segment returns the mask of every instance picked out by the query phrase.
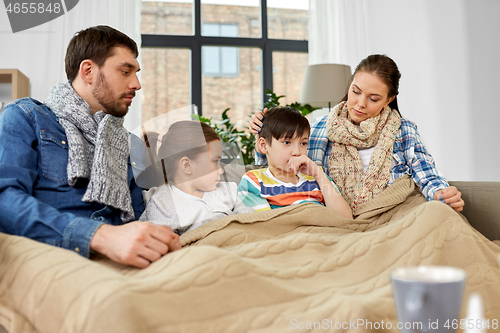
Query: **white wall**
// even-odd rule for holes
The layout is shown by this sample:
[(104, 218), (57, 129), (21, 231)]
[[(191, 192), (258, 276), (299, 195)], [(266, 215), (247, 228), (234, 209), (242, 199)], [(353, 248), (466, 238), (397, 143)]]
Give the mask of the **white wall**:
[[(500, 76), (500, 68), (497, 61), (500, 57), (500, 2), (495, 0), (434, 0), (427, 1), (394, 1), (387, 1), (387, 7), (371, 5), (372, 17), (390, 14), (395, 21), (393, 27), (382, 20), (372, 20), (372, 52), (384, 52), (394, 57), (402, 73), (400, 106), (403, 114), (417, 123), (424, 139), (434, 157), (439, 168), (449, 180), (500, 180), (500, 173), (496, 171), (500, 161), (500, 150), (496, 145), (500, 140), (494, 138), (500, 118), (500, 105), (496, 101), (500, 91), (497, 80)], [(401, 25), (407, 29), (398, 29)], [(393, 36), (395, 43), (390, 41)]]
[(474, 162), (474, 178), (480, 180), (500, 180), (499, 168), (500, 164), (500, 141), (498, 124), (500, 124), (500, 31), (500, 0), (468, 0), (465, 4), (468, 43), (469, 73), (471, 92), (471, 97), (468, 111), (474, 138), (472, 158)]
[(448, 179), (474, 179), (476, 175), (473, 150), (474, 144), (473, 132), (470, 126), (472, 118), (471, 101), (470, 66), (468, 45), (466, 12), (462, 2), (453, 0), (415, 1), (392, 1), (384, 1), (384, 6), (370, 4), (370, 14), (372, 18), (385, 16), (391, 19), (379, 20), (371, 19), (371, 53), (385, 53), (393, 58), (400, 68), (402, 75), (398, 100), (402, 115), (416, 122), (425, 143), (435, 158), (438, 167)]
[(500, 173), (496, 170), (500, 164), (500, 152), (497, 126), (500, 122), (500, 86), (497, 82), (500, 75), (500, 1), (492, 0), (310, 0), (322, 2), (338, 1), (340, 10), (340, 30), (336, 42), (341, 51), (339, 56), (313, 60), (349, 64), (353, 71), (360, 60), (372, 53), (384, 53), (395, 60), (402, 74), (398, 99), (401, 114), (415, 122), (438, 167), (449, 180), (491, 180), (500, 181)]

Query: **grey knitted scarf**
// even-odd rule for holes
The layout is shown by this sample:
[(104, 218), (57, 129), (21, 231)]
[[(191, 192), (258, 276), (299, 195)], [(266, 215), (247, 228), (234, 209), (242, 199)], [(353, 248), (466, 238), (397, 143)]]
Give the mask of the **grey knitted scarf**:
[(79, 178), (89, 179), (88, 187), (82, 201), (87, 202), (96, 202), (122, 210), (121, 217), (122, 221), (126, 222), (134, 219), (134, 213), (131, 202), (130, 192), (127, 181), (127, 175), (129, 151), (129, 134), (123, 126), (123, 118), (110, 115), (100, 111), (93, 114), (90, 107), (75, 91), (69, 82), (65, 84), (60, 83), (52, 88), (47, 99), (44, 104), (54, 112), (66, 133), (69, 150), (69, 159), (67, 168), (68, 182), (73, 187)]

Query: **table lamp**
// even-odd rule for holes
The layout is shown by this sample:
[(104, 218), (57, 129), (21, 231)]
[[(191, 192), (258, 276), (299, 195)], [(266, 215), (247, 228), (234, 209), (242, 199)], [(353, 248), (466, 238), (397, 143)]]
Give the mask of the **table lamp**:
[(329, 112), (332, 104), (334, 105), (338, 104), (345, 95), (347, 91), (351, 76), (350, 66), (339, 64), (318, 64), (314, 65), (309, 65), (306, 69), (304, 77), (302, 92), (300, 100), (301, 104), (309, 104), (314, 107), (321, 108), (328, 107)]

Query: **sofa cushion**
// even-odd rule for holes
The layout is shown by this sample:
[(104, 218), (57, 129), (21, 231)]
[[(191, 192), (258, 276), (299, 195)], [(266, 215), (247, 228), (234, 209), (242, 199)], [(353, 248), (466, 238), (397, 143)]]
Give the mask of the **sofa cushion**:
[(466, 202), (462, 213), (467, 219), (472, 226), (490, 240), (500, 240), (500, 182), (459, 181), (449, 181), (450, 185), (456, 186), (462, 194), (462, 198)]
[(267, 166), (257, 165), (247, 165), (229, 164), (225, 164), (227, 165), (223, 165), (224, 170), (224, 174), (221, 176), (221, 180), (229, 182), (233, 182), (237, 184), (239, 184), (243, 176), (247, 171), (262, 168)]

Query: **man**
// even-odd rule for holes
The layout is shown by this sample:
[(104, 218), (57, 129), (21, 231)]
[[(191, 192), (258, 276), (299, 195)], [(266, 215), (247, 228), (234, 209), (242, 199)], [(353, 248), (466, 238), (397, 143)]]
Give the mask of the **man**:
[(140, 69), (137, 59), (138, 52), (136, 43), (126, 35), (110, 27), (96, 26), (81, 31), (75, 35), (68, 45), (65, 63), (68, 83), (55, 85), (51, 90), (48, 98), (43, 104), (31, 98), (20, 99), (4, 107), (0, 120), (0, 232), (27, 237), (38, 241), (68, 249), (87, 257), (94, 251), (105, 255), (119, 263), (141, 267), (146, 267), (166, 253), (181, 248), (179, 238), (170, 228), (137, 221), (144, 209), (141, 188), (135, 184), (129, 158), (129, 140), (128, 133), (123, 126), (123, 120), (135, 94), (141, 87), (136, 74)]

